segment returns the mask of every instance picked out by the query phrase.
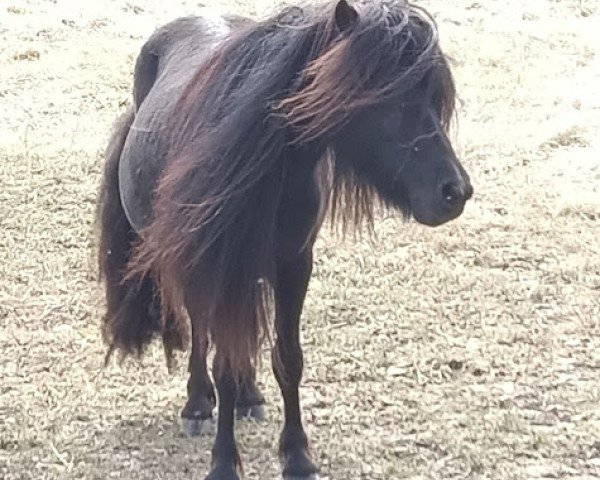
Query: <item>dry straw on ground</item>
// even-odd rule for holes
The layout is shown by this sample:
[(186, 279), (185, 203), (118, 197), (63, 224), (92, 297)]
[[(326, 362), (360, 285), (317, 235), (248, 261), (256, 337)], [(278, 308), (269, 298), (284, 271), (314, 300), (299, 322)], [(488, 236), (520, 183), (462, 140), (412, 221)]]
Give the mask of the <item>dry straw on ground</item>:
[[(600, 477), (600, 114), (599, 5), (591, 0), (421, 1), (437, 16), (445, 49), (453, 56), (461, 101), (456, 142), (478, 192), (461, 220), (434, 230), (388, 218), (378, 221), (376, 241), (341, 242), (325, 232), (318, 243), (316, 270), (307, 301), (303, 330), (307, 366), (302, 395), (307, 427), (325, 479), (510, 479), (565, 478), (581, 480)], [(99, 335), (101, 299), (91, 258), (93, 214), (103, 149), (113, 120), (130, 100), (132, 64), (143, 40), (156, 26), (197, 7), (195, 2), (102, 0), (91, 2), (6, 0), (0, 4), (0, 427), (0, 477), (6, 479), (202, 478), (209, 461), (210, 438), (188, 439), (179, 434), (178, 413), (185, 399), (185, 358), (174, 377), (168, 377), (158, 348), (152, 350), (140, 366), (133, 361), (101, 371), (104, 350)], [(275, 441), (281, 422), (280, 399), (266, 363), (260, 375), (269, 403), (267, 424), (239, 424), (239, 438), (249, 480), (278, 478)], [(270, 10), (271, 2), (213, 2), (238, 13), (261, 15)]]

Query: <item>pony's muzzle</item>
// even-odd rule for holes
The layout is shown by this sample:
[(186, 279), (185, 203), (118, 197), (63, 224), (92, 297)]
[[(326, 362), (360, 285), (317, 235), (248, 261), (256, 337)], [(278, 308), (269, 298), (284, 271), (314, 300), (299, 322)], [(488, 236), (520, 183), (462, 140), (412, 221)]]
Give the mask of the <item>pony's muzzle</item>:
[(441, 225), (456, 218), (462, 214), (466, 203), (472, 196), (474, 189), (468, 180), (458, 179), (453, 179), (440, 182), (432, 197), (427, 200), (423, 197), (416, 197), (411, 203), (414, 218), (420, 223), (430, 226), (436, 226)]

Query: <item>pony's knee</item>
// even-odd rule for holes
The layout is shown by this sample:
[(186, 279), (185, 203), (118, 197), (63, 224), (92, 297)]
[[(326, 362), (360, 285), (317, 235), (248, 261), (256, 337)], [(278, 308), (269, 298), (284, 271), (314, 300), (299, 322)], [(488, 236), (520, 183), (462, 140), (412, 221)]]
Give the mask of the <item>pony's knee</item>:
[(290, 349), (286, 348), (283, 348), (282, 344), (278, 342), (275, 347), (272, 357), (273, 369), (279, 383), (284, 384), (298, 385), (300, 383), (303, 371), (303, 354), (301, 348), (297, 346)]

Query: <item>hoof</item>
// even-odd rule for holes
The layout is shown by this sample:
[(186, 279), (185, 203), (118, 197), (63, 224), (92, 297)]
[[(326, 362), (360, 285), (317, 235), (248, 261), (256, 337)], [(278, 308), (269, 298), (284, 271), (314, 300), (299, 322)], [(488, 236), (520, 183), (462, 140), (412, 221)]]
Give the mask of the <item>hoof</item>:
[(309, 457), (306, 450), (300, 450), (293, 456), (289, 456), (286, 461), (281, 461), (282, 469), (282, 475), (284, 480), (319, 480), (318, 469)]
[(222, 468), (216, 467), (218, 468), (213, 469), (205, 479), (206, 480), (240, 480), (240, 477), (237, 472), (235, 468)]
[(212, 417), (204, 418), (195, 418), (181, 417), (182, 430), (185, 435), (189, 437), (196, 437), (202, 435), (208, 435), (214, 433), (214, 421)]
[(255, 420), (260, 422), (265, 420), (266, 415), (265, 408), (263, 404), (247, 406), (236, 406), (236, 415), (237, 419), (246, 419), (251, 418)]
[(283, 475), (284, 480), (319, 480), (319, 478), (318, 474), (311, 474), (307, 476), (289, 476)]

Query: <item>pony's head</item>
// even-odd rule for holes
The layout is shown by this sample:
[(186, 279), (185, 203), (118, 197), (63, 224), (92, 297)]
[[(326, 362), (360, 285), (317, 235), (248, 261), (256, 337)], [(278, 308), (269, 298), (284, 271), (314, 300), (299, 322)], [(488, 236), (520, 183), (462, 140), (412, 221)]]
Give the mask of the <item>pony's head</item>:
[(447, 133), (444, 117), (444, 106), (451, 83), (449, 74), (445, 67), (439, 66), (429, 71), (420, 82), (402, 95), (383, 104), (368, 107), (354, 116), (336, 136), (334, 149), (338, 160), (354, 170), (357, 177), (366, 182), (389, 204), (399, 208), (408, 216), (413, 216), (418, 222), (432, 226), (440, 225), (459, 216), (473, 191), (468, 175), (455, 154)]
[(325, 138), (335, 153), (338, 182), (351, 181), (354, 191), (377, 192), (385, 202), (402, 210), (406, 216), (412, 216), (421, 223), (433, 226), (442, 224), (459, 216), (473, 192), (469, 177), (456, 156), (448, 136), (448, 125), (454, 112), (455, 90), (448, 62), (439, 48), (435, 23), (425, 12), (401, 0), (358, 3), (356, 8), (341, 0), (332, 14), (332, 20), (339, 32), (339, 39), (304, 71), (305, 86), (297, 93), (283, 102), (291, 122), (296, 128), (302, 141)]

